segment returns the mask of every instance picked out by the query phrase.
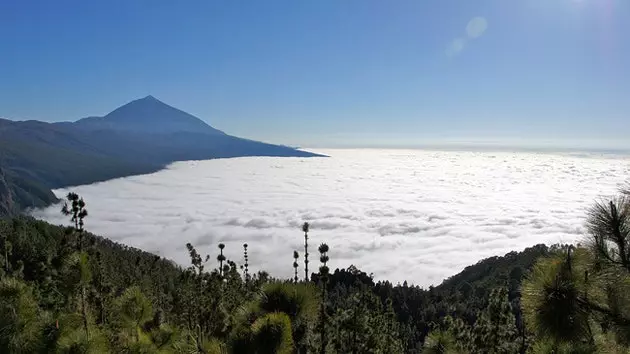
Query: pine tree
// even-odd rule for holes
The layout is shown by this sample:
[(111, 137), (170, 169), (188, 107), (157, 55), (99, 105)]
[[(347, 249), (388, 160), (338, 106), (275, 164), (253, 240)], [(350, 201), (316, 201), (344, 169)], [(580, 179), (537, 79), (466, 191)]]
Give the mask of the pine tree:
[(64, 204), (61, 211), (63, 215), (70, 216), (71, 218), (71, 222), (74, 223), (74, 229), (78, 234), (77, 248), (79, 252), (83, 252), (83, 242), (84, 220), (88, 215), (88, 211), (85, 207), (86, 205), (83, 199), (77, 193), (69, 192), (66, 197), (67, 200)]
[(503, 353), (508, 354), (518, 352), (519, 344), (515, 318), (512, 312), (512, 308), (508, 300), (508, 291), (504, 287), (492, 290), (487, 307), (482, 311), (473, 327), (473, 334), (476, 351), (488, 353)]
[(61, 211), (63, 215), (70, 216), (70, 220), (74, 225), (74, 230), (77, 234), (77, 248), (78, 252), (77, 259), (80, 275), (80, 309), (83, 321), (86, 339), (89, 343), (90, 337), (88, 315), (86, 287), (91, 282), (92, 276), (89, 263), (88, 254), (84, 252), (83, 242), (84, 234), (84, 220), (88, 215), (85, 202), (77, 193), (69, 192), (66, 198), (67, 200), (64, 204)]
[(151, 303), (141, 291), (138, 287), (132, 287), (125, 290), (125, 291), (120, 297), (116, 299), (115, 304), (116, 312), (120, 326), (128, 332), (133, 341), (138, 342), (140, 339), (140, 333), (142, 330), (142, 326), (153, 317), (153, 308)]
[(19, 280), (10, 278), (6, 278), (0, 281), (0, 352), (5, 353), (36, 353), (43, 349), (45, 339), (43, 335), (45, 326), (50, 325), (52, 322), (48, 315), (39, 309), (36, 297), (34, 296), (32, 288)]

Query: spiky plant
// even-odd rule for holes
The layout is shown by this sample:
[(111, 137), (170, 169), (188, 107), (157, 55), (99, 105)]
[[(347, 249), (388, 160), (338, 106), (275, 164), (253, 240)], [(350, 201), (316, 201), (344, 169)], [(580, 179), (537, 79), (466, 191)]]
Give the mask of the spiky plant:
[(158, 352), (161, 353), (169, 353), (174, 352), (178, 353), (211, 354), (223, 354), (227, 352), (225, 343), (216, 338), (212, 337), (199, 339), (199, 337), (193, 335), (189, 335), (186, 341), (173, 344), (174, 351), (168, 350)]
[[(314, 324), (317, 320), (320, 301), (316, 286), (309, 282), (302, 282), (297, 284), (285, 282), (278, 282), (274, 281), (263, 285), (260, 291), (260, 296), (254, 300), (242, 306), (236, 314), (235, 323), (240, 324), (235, 332), (240, 333), (237, 337), (237, 342), (248, 342), (247, 338), (250, 331), (248, 325), (267, 314), (274, 313), (283, 313), (288, 315), (291, 321), (293, 341), (299, 353), (305, 353)], [(234, 352), (254, 352), (243, 347)]]
[(614, 199), (607, 203), (598, 202), (589, 210), (587, 222), (592, 249), (599, 260), (623, 267), (630, 272), (630, 197), (622, 196)]
[(523, 282), (521, 303), (526, 322), (540, 338), (550, 338), (558, 342), (577, 341), (590, 336), (588, 309), (584, 307), (583, 291), (585, 287), (584, 270), (584, 262), (571, 256), (571, 251), (567, 249), (567, 255), (561, 254), (539, 260), (535, 265), (531, 273)]
[(320, 253), (320, 261), (322, 264), (319, 269), (322, 285), (322, 299), (320, 317), (320, 354), (326, 354), (326, 348), (327, 344), (326, 337), (327, 316), (326, 305), (326, 299), (328, 279), (329, 269), (327, 265), (329, 258), (327, 254), (329, 250), (329, 246), (323, 242), (318, 249)]
[(308, 234), (310, 226), (308, 222), (305, 222), (302, 227), (302, 231), (304, 232), (304, 254), (305, 274), (305, 281), (309, 281), (308, 266), (309, 261), (308, 260), (309, 253), (308, 252)]
[(329, 259), (327, 255), (328, 250), (329, 252), (329, 247), (326, 243), (322, 243), (318, 248), (318, 249), (320, 253), (320, 262), (324, 264), (322, 265), (325, 266)]
[(57, 352), (62, 353), (87, 353), (91, 354), (102, 353), (109, 353), (110, 351), (108, 338), (98, 326), (94, 326), (93, 320), (90, 317), (89, 322), (92, 327), (89, 337), (82, 327), (83, 318), (79, 314), (73, 313), (61, 315), (59, 321), (59, 331), (56, 343)]
[(57, 352), (62, 353), (74, 353), (97, 354), (110, 352), (108, 338), (100, 330), (92, 331), (92, 336), (88, 339), (83, 331), (75, 330), (73, 331), (62, 331), (62, 333), (57, 341)]
[(153, 317), (153, 307), (151, 302), (141, 291), (137, 286), (129, 288), (119, 297), (115, 300), (116, 313), (119, 317), (118, 320), (123, 329), (128, 330), (132, 337), (137, 341), (138, 339), (138, 333), (140, 330), (142, 325)]
[(585, 343), (577, 342), (559, 342), (546, 338), (538, 338), (527, 353), (538, 354), (547, 354), (551, 353), (556, 354), (581, 354), (604, 353), (610, 353), (607, 351), (595, 351), (593, 347)]
[(299, 254), (297, 250), (294, 250), (293, 255), (294, 263), (293, 261), (294, 275), (294, 282), (297, 283), (298, 283), (299, 279), (298, 278), (298, 262)]
[(223, 250), (225, 247), (226, 246), (222, 243), (221, 242), (218, 246), (219, 250), (220, 248), (220, 253), (217, 257), (217, 259), (219, 263), (219, 272), (220, 276), (223, 276), (223, 263), (226, 259), (226, 258), (223, 254)]
[(267, 314), (255, 321), (252, 325), (252, 330), (254, 346), (259, 353), (267, 353), (288, 354), (293, 353), (294, 345), (291, 330), (291, 321), (287, 314), (280, 312), (276, 312)]
[(243, 244), (244, 252), (244, 273), (245, 283), (247, 284), (249, 283), (248, 258), (248, 244), (246, 243)]
[(612, 326), (611, 331), (617, 333), (620, 340), (626, 343), (630, 343), (630, 299), (627, 295), (630, 290), (630, 195), (623, 195), (612, 199), (607, 203), (601, 202), (597, 203), (589, 210), (587, 224), (590, 250), (595, 257), (595, 264), (589, 275), (590, 283), (596, 283), (592, 290), (603, 290), (604, 294), (584, 293), (584, 304), (591, 310), (603, 315)]
[(295, 284), (287, 283), (274, 282), (265, 284), (262, 288), (262, 295), (258, 301), (257, 307), (265, 313), (276, 312), (283, 312), (288, 314), (293, 322), (299, 322), (308, 323), (313, 321), (317, 315), (319, 300), (315, 285), (308, 283), (301, 283)]
[(305, 352), (308, 345), (310, 334), (313, 331), (312, 324), (316, 322), (320, 300), (314, 284), (306, 282), (296, 284), (288, 283), (273, 282), (264, 285), (262, 289), (262, 296), (258, 301), (257, 307), (260, 315), (271, 313), (284, 313), (289, 316), (291, 323), (293, 341), (299, 353)]

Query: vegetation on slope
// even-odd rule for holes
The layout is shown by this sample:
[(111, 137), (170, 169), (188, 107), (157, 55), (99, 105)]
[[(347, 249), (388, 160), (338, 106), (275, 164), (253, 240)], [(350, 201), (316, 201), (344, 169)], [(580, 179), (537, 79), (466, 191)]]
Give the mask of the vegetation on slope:
[[(430, 335), (427, 347), (440, 352), (476, 352), (499, 353), (529, 352), (534, 353), (628, 353), (630, 349), (630, 235), (630, 206), (629, 191), (625, 190), (621, 196), (607, 202), (596, 203), (590, 210), (588, 216), (588, 235), (582, 244), (564, 246), (552, 250), (548, 256), (540, 258), (521, 284), (521, 320), (513, 320), (506, 294), (494, 290), (486, 313), (482, 312), (473, 326), (466, 325), (460, 318), (447, 317)], [(512, 326), (523, 322), (522, 331)]]
[(28, 207), (42, 207), (58, 201), (54, 194), (50, 190), (31, 179), (21, 177), (12, 171), (4, 170), (0, 165), (0, 216), (5, 215), (12, 215)]
[(104, 117), (91, 117), (74, 122), (50, 123), (35, 121), (23, 121), (17, 122), (0, 119), (0, 168), (13, 177), (11, 183), (6, 183), (0, 189), (0, 216), (12, 215), (29, 207), (49, 206), (55, 199), (49, 189), (86, 184), (120, 177), (154, 172), (175, 161), (251, 156), (311, 157), (319, 155), (283, 146), (264, 143), (231, 136), (215, 129), (196, 117), (167, 105), (152, 97), (146, 97), (118, 108)]
[[(424, 289), (404, 283), (375, 282), (371, 276), (353, 267), (329, 271), (326, 262), (335, 253), (325, 244), (319, 244), (319, 271), (303, 277), (297, 272), (302, 263), (300, 252), (294, 251), (292, 265), (289, 250), (287, 267), (293, 266), (295, 276), (290, 280), (273, 279), (265, 272), (250, 274), (247, 259), (256, 245), (244, 245), (243, 260), (228, 260), (223, 254), (224, 245), (218, 245), (216, 256), (202, 255), (191, 245), (187, 244), (191, 265), (185, 269), (157, 256), (91, 234), (84, 230), (89, 221), (86, 204), (76, 195), (70, 194), (65, 212), (74, 225), (68, 229), (26, 217), (0, 220), (0, 352), (119, 353), (531, 353), (624, 353), (629, 351), (630, 301), (626, 287), (630, 287), (630, 221), (630, 203), (626, 196), (594, 207), (589, 216), (590, 239), (584, 245), (547, 247), (539, 245), (526, 250), (484, 260), (437, 286)], [(306, 256), (314, 240), (306, 223), (303, 228)]]

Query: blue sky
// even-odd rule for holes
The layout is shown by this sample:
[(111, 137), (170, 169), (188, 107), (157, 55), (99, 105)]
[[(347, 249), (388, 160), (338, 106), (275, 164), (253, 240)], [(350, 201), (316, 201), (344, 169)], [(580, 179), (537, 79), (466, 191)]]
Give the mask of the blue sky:
[(91, 115), (102, 115), (126, 102), (149, 94), (199, 117), (231, 134), (268, 141), (306, 146), (408, 146), (439, 142), (512, 142), (531, 145), (562, 142), (576, 146), (597, 144), (608, 147), (626, 146), (630, 122), (630, 0), (353, 0), (187, 1), (143, 0), (73, 1), (0, 1), (0, 115), (14, 119), (72, 120)]

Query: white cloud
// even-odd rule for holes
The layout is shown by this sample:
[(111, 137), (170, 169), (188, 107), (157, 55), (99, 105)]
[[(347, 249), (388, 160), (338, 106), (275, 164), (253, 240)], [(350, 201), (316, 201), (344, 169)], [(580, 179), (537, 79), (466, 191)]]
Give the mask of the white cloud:
[[(243, 242), (249, 243), (250, 270), (269, 270), (273, 275), (289, 277), (292, 273), (292, 250), (297, 249), (302, 256), (303, 240), (300, 228), (303, 221), (311, 222), (311, 259), (316, 260), (316, 248), (320, 242), (330, 243), (331, 268), (355, 265), (367, 272), (373, 272), (377, 278), (396, 282), (405, 280), (422, 285), (436, 284), (483, 258), (541, 243), (571, 242), (582, 236), (585, 211), (598, 196), (612, 194), (630, 171), (628, 159), (591, 156), (554, 155), (523, 153), (456, 152), (388, 150), (329, 150), (330, 158), (244, 158), (176, 163), (161, 172), (72, 188), (86, 199), (90, 213), (86, 226), (89, 230), (126, 244), (161, 254), (182, 264), (188, 264), (185, 243), (190, 242), (213, 259), (219, 242), (225, 243), (227, 257), (240, 263)], [(55, 206), (33, 214), (55, 223), (67, 223)], [(68, 190), (58, 190), (55, 194), (64, 195)], [(317, 269), (317, 263), (313, 260), (311, 270)]]
[(470, 20), (466, 28), (466, 31), (469, 38), (473, 39), (482, 36), (485, 32), (488, 26), (487, 20), (483, 17), (476, 17)]
[(466, 38), (456, 38), (451, 42), (446, 50), (446, 55), (450, 57), (455, 56), (462, 52), (466, 45), (468, 41), (481, 37), (484, 34), (488, 27), (488, 23), (485, 17), (475, 17), (469, 21), (466, 27)]

